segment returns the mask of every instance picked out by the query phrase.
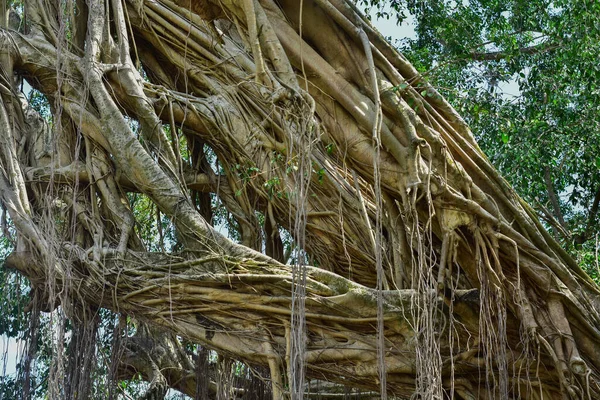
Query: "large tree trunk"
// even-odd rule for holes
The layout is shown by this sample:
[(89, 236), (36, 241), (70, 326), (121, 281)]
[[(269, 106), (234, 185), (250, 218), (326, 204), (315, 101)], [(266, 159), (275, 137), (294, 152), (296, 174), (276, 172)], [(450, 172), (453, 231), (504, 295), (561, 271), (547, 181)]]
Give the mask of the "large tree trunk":
[[(60, 304), (74, 320), (85, 304), (134, 316), (222, 354), (270, 369), (274, 397), (299, 396), (305, 376), (402, 397), (439, 398), (587, 398), (600, 396), (600, 302), (598, 289), (546, 232), (531, 211), (495, 171), (456, 112), (345, 0), (232, 0), (212, 1), (72, 0), (54, 8), (50, 2), (26, 1), (26, 23), (18, 30), (2, 29), (1, 157), (0, 198), (18, 232), (18, 246), (6, 262), (28, 277), (50, 310)], [(152, 252), (142, 241), (126, 193), (143, 193), (175, 226), (180, 252)], [(12, 70), (50, 100), (53, 124), (48, 128), (17, 93)], [(226, 238), (211, 226), (210, 198), (197, 193), (214, 193), (238, 222), (241, 243)], [(298, 245), (292, 265), (286, 265), (280, 233), (287, 230)], [(202, 159), (205, 146), (217, 155), (218, 165)]]

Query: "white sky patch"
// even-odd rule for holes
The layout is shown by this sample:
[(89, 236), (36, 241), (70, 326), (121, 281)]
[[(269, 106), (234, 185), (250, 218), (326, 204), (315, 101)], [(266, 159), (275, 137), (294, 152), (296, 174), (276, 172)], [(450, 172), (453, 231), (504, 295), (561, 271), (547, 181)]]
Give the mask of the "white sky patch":
[[(389, 6), (385, 6), (383, 11), (389, 13), (391, 18), (377, 18), (377, 9), (372, 9), (370, 13), (371, 20), (376, 28), (381, 32), (383, 36), (387, 38), (391, 37), (392, 41), (407, 39), (416, 39), (417, 37), (415, 30), (415, 22), (414, 18), (410, 13), (406, 12), (406, 17), (401, 25), (396, 25), (397, 21), (395, 16), (395, 12), (391, 10)], [(498, 89), (507, 100), (512, 100), (522, 95), (516, 77), (506, 82), (498, 82)]]
[(394, 40), (409, 39), (416, 39), (415, 26), (415, 22), (413, 16), (407, 13), (407, 18), (403, 21), (401, 25), (397, 25), (396, 22), (395, 11), (391, 10), (389, 6), (386, 5), (383, 10), (391, 15), (389, 19), (383, 18), (377, 18), (376, 10), (374, 9), (370, 12), (372, 22), (384, 37), (390, 37)]
[(0, 338), (0, 376), (6, 376), (16, 374), (16, 365), (19, 360), (19, 356), (23, 353), (24, 343), (23, 341), (12, 338), (2, 335)]
[(498, 83), (498, 89), (500, 90), (504, 97), (507, 97), (510, 101), (516, 97), (521, 97), (521, 92), (517, 80), (514, 78), (506, 82), (503, 81)]

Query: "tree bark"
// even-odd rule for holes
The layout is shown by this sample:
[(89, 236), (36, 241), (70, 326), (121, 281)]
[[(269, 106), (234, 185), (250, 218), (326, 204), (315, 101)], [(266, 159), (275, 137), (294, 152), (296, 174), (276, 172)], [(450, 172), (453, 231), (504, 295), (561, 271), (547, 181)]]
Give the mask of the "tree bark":
[[(5, 263), (28, 277), (34, 287), (47, 290), (49, 309), (79, 302), (134, 316), (234, 359), (270, 368), (274, 392), (287, 396), (285, 379), (295, 373), (290, 356), (299, 347), (306, 376), (400, 397), (440, 398), (451, 394), (458, 398), (579, 398), (599, 396), (600, 291), (542, 227), (531, 208), (520, 199), (487, 160), (459, 115), (369, 23), (345, 0), (191, 2), (163, 0), (159, 2), (95, 0), (75, 3), (80, 16), (88, 16), (87, 25), (76, 24), (46, 2), (27, 2), (25, 9), (30, 24), (28, 34), (2, 28), (3, 60), (52, 103), (52, 130), (36, 124), (12, 86), (2, 84), (0, 198), (18, 232), (18, 247)], [(127, 192), (142, 193), (174, 226), (181, 251), (157, 253), (144, 248)], [(211, 225), (211, 212), (197, 208), (189, 190), (213, 191), (239, 223), (240, 242), (229, 240)], [(278, 229), (286, 230), (303, 248), (292, 254), (315, 265), (285, 265)], [(194, 143), (204, 143), (217, 155), (217, 164), (199, 167), (189, 156)], [(300, 333), (291, 324), (292, 312), (306, 323)], [(40, 143), (50, 143), (57, 155), (40, 152)], [(260, 233), (258, 212), (264, 217), (264, 234)]]

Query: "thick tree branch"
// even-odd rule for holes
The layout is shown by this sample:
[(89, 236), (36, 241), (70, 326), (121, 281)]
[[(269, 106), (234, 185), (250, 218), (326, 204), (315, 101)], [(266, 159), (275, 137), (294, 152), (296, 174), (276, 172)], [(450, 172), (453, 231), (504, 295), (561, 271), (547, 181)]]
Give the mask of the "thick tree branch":
[(554, 216), (558, 221), (563, 229), (566, 229), (566, 227), (563, 215), (561, 211), (559, 201), (554, 189), (554, 186), (552, 180), (550, 168), (546, 166), (544, 170), (544, 181), (546, 185), (547, 192), (554, 211)]
[(586, 240), (590, 238), (596, 222), (596, 218), (600, 207), (600, 187), (596, 192), (594, 197), (593, 202), (588, 215), (588, 219), (585, 230), (585, 236)]
[[(542, 227), (532, 210), (512, 190), (484, 156), (459, 115), (427, 85), (411, 65), (375, 32), (346, 0), (297, 1), (229, 0), (194, 8), (212, 24), (171, 3), (126, 1), (126, 8), (100, 0), (88, 1), (85, 54), (64, 45), (65, 36), (53, 24), (64, 17), (46, 1), (26, 5), (39, 26), (28, 36), (0, 29), (1, 38), (13, 67), (55, 103), (53, 130), (46, 133), (60, 153), (55, 164), (34, 145), (41, 134), (14, 121), (21, 103), (2, 101), (0, 197), (19, 233), (19, 247), (6, 262), (29, 278), (35, 288), (48, 288), (49, 306), (87, 303), (135, 316), (228, 357), (271, 368), (275, 393), (283, 393), (291, 364), (291, 310), (297, 310), (298, 270), (306, 271), (302, 315), (307, 327), (301, 342), (309, 377), (379, 391), (378, 372), (385, 368), (388, 394), (440, 398), (450, 391), (465, 398), (505, 398), (528, 391), (533, 375), (539, 388), (534, 396), (553, 398), (579, 392), (598, 396), (600, 322), (598, 289)], [(215, 189), (240, 222), (241, 245), (223, 236), (209, 222), (211, 213), (199, 213), (188, 189), (205, 185), (187, 172), (195, 141), (208, 145), (219, 161), (205, 171), (212, 189), (218, 174), (227, 182), (226, 190)], [(174, 243), (182, 250), (178, 253), (151, 253), (144, 249), (121, 190), (137, 191), (175, 227)], [(256, 221), (268, 219), (269, 254), (282, 254), (276, 239), (278, 227), (286, 227), (316, 266), (294, 269), (262, 253), (261, 229)], [(384, 284), (392, 288), (398, 276), (403, 290), (376, 291), (375, 252), (383, 255)], [(160, 394), (164, 392), (165, 375), (153, 357), (147, 374)], [(381, 150), (372, 145), (372, 123), (381, 103)], [(373, 249), (370, 226), (382, 225), (381, 246)], [(144, 75), (130, 58), (127, 45), (139, 55)], [(377, 324), (383, 324), (383, 347), (377, 343)], [(377, 79), (377, 89), (366, 84), (365, 72)], [(378, 321), (377, 296), (383, 298), (383, 310)], [(83, 191), (75, 182), (88, 182)], [(31, 175), (26, 185), (18, 179)], [(301, 233), (292, 227), (307, 225)], [(403, 83), (407, 90), (393, 91)]]
[[(543, 42), (538, 44), (526, 47), (523, 47), (516, 50), (516, 53), (524, 55), (532, 55), (544, 53), (553, 51), (560, 48), (561, 44), (550, 42)], [(514, 56), (514, 52), (508, 52), (501, 51), (497, 52), (471, 52), (470, 55), (471, 58), (476, 61), (497, 61), (509, 58)]]
[[(266, 264), (250, 260), (228, 259), (228, 271), (219, 273), (215, 258), (198, 259), (154, 253), (128, 253), (124, 260), (114, 251), (104, 251), (104, 266), (96, 266), (85, 259), (84, 251), (77, 250), (83, 257), (79, 262), (89, 276), (80, 275), (72, 278), (79, 282), (79, 295), (100, 306), (135, 313), (138, 317), (175, 330), (191, 341), (204, 344), (221, 352), (237, 355), (246, 361), (266, 365), (272, 350), (284, 357), (286, 350), (285, 325), (290, 313), (291, 267)], [(309, 273), (306, 316), (309, 332), (306, 357), (309, 376), (320, 379), (330, 379), (366, 389), (377, 390), (376, 345), (374, 291), (346, 279), (308, 266)], [(391, 392), (400, 395), (410, 395), (407, 378), (415, 374), (415, 360), (396, 345), (415, 341), (409, 318), (411, 305), (418, 294), (413, 290), (384, 292), (386, 339), (392, 346), (386, 355)], [(478, 330), (479, 294), (474, 289), (454, 293), (454, 319), (462, 322), (455, 340), (465, 339)], [(36, 267), (30, 254), (13, 253), (7, 260), (7, 265), (31, 276)], [(462, 374), (475, 373), (479, 367), (476, 358), (470, 356), (459, 363)], [(261, 344), (267, 331), (272, 344), (266, 347)], [(33, 284), (44, 285), (45, 277), (39, 277)], [(444, 303), (440, 298), (438, 302), (439, 312), (444, 312)], [(443, 351), (450, 351), (449, 345), (442, 345)], [(445, 368), (443, 374), (450, 374), (451, 370)]]

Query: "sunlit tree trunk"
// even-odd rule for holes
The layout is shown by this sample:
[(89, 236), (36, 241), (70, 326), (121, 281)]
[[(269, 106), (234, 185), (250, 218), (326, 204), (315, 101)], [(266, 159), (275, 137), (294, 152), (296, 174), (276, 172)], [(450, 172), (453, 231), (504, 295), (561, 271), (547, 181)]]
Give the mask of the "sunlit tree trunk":
[[(600, 291), (547, 233), (531, 211), (490, 164), (459, 115), (346, 0), (224, 0), (218, 1), (67, 0), (60, 2), (26, 1), (21, 25), (2, 28), (0, 133), (0, 199), (17, 231), (18, 245), (6, 263), (29, 278), (46, 311), (61, 306), (72, 321), (89, 322), (89, 308), (103, 307), (135, 318), (228, 357), (269, 368), (273, 398), (301, 398), (310, 378), (400, 397), (439, 398), (597, 398), (600, 361)], [(152, 251), (143, 240), (128, 196), (142, 193), (175, 228), (178, 251)], [(144, 378), (151, 380), (159, 396), (172, 381), (161, 372), (162, 361), (183, 371), (194, 364), (145, 349), (150, 358)], [(212, 225), (209, 193), (218, 198), (239, 226), (239, 242), (231, 241)], [(14, 78), (21, 78), (48, 98), (52, 115), (49, 127), (27, 105)], [(290, 258), (285, 256), (282, 236), (289, 233), (297, 244)], [(194, 396), (198, 385), (181, 385), (179, 389)], [(217, 162), (208, 162), (203, 153), (216, 153)]]

